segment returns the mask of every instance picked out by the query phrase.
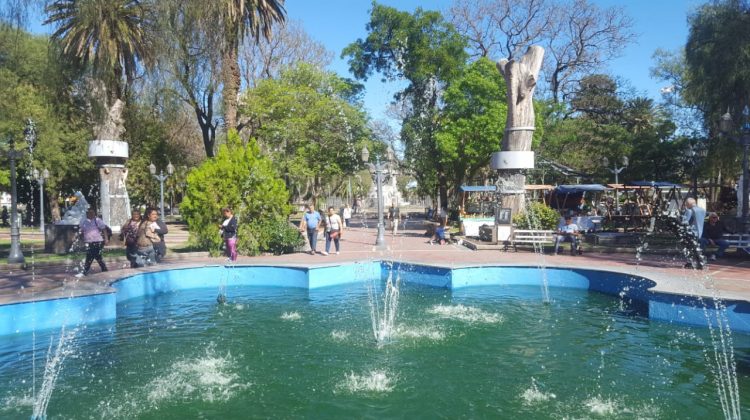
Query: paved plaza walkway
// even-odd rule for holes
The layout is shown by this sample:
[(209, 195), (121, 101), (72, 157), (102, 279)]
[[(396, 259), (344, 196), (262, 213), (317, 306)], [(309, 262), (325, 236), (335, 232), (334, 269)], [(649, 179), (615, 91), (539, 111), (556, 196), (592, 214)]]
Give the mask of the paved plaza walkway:
[[(430, 245), (422, 227), (403, 230), (396, 236), (386, 233), (387, 249), (379, 251), (374, 248), (376, 233), (374, 228), (355, 227), (344, 231), (340, 255), (309, 255), (304, 253), (276, 256), (240, 257), (237, 264), (258, 265), (278, 265), (310, 267), (356, 261), (384, 259), (451, 267), (474, 265), (511, 265), (600, 269), (628, 273), (656, 281), (657, 285), (653, 290), (668, 293), (710, 296), (750, 301), (750, 258), (737, 256), (711, 263), (706, 270), (699, 271), (683, 268), (684, 261), (680, 256), (647, 255), (639, 262), (633, 254), (585, 253), (581, 256), (537, 254), (529, 250), (516, 252), (490, 251), (473, 251), (459, 244), (441, 245)], [(224, 264), (226, 259), (208, 257), (206, 253), (184, 254), (172, 253), (163, 264), (141, 269), (130, 269), (123, 257), (109, 263), (110, 273), (99, 274), (97, 264), (92, 265), (93, 274), (80, 279), (75, 277), (80, 267), (80, 261), (72, 261), (54, 266), (36, 267), (32, 255), (26, 255), (28, 266), (25, 270), (7, 266), (0, 274), (0, 304), (105, 292), (111, 281), (138, 272), (181, 267)], [(318, 243), (318, 251), (324, 250), (324, 240)]]

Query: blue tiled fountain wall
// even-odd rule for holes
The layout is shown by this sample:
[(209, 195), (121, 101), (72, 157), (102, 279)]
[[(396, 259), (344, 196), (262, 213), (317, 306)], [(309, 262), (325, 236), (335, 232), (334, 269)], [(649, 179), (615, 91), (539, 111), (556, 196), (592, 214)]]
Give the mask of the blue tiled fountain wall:
[[(647, 279), (627, 274), (600, 270), (578, 269), (505, 266), (489, 266), (446, 268), (395, 262), (371, 261), (310, 268), (269, 266), (208, 266), (139, 273), (122, 278), (113, 283), (111, 292), (87, 296), (0, 305), (0, 335), (18, 334), (69, 325), (91, 324), (116, 320), (117, 304), (126, 300), (188, 289), (216, 288), (223, 284), (229, 286), (267, 286), (301, 288), (314, 292), (327, 287), (386, 277), (390, 271), (399, 272), (403, 282), (455, 290), (477, 286), (494, 286), (541, 285), (545, 275), (548, 286), (591, 290), (642, 303), (651, 319), (706, 327), (708, 319), (715, 320), (716, 305), (714, 300), (649, 292), (655, 283)], [(743, 301), (723, 301), (730, 327), (735, 331), (750, 333), (750, 303)]]

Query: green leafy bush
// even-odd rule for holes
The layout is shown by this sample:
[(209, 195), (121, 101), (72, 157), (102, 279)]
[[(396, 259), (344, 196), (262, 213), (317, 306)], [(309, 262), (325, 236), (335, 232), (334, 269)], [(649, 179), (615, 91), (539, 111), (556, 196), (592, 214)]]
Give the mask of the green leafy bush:
[(525, 211), (517, 214), (513, 216), (513, 222), (517, 228), (522, 229), (554, 230), (558, 226), (560, 218), (560, 214), (555, 210), (540, 202), (532, 202), (527, 206)]
[(278, 255), (294, 252), (304, 244), (304, 240), (297, 228), (284, 218), (263, 218), (250, 222), (250, 224), (240, 226), (238, 236), (247, 239), (239, 243), (238, 253), (249, 255), (256, 255), (263, 252), (268, 252)]
[[(188, 174), (186, 194), (181, 206), (181, 210), (189, 228), (192, 243), (217, 255), (222, 243), (218, 228), (223, 219), (221, 212), (222, 207), (231, 207), (238, 219), (238, 252), (247, 255), (255, 255), (261, 252), (291, 252), (297, 243), (286, 220), (292, 209), (288, 202), (289, 194), (282, 179), (277, 174), (271, 161), (262, 155), (256, 141), (251, 138), (244, 147), (236, 131), (230, 131), (226, 144), (220, 147), (215, 157), (207, 160)], [(299, 232), (295, 231), (296, 237), (301, 239)]]

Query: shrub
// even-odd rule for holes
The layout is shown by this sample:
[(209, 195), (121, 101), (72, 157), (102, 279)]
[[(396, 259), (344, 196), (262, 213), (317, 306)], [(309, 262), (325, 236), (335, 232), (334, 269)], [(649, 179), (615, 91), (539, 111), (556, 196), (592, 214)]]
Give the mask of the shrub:
[[(254, 255), (260, 252), (276, 252), (280, 250), (289, 250), (294, 242), (285, 222), (292, 209), (288, 202), (289, 194), (282, 179), (277, 174), (271, 161), (260, 154), (260, 150), (255, 139), (250, 139), (244, 147), (236, 131), (230, 131), (226, 144), (220, 147), (215, 157), (207, 160), (188, 174), (186, 193), (180, 208), (188, 225), (191, 236), (191, 242), (215, 255), (219, 252), (222, 242), (219, 232), (219, 226), (223, 218), (221, 212), (222, 207), (231, 207), (239, 222), (238, 241), (238, 252), (248, 255)], [(278, 232), (268, 233), (274, 227), (279, 228)]]
[(240, 241), (238, 252), (248, 255), (256, 255), (263, 252), (268, 252), (278, 255), (295, 252), (300, 247), (304, 244), (304, 240), (297, 228), (285, 219), (281, 218), (264, 218), (250, 222), (250, 224), (240, 226), (238, 236), (247, 240)]
[(540, 202), (532, 202), (527, 206), (525, 211), (517, 214), (513, 216), (513, 223), (520, 229), (529, 229), (552, 230), (556, 229), (559, 223), (560, 215), (557, 211)]

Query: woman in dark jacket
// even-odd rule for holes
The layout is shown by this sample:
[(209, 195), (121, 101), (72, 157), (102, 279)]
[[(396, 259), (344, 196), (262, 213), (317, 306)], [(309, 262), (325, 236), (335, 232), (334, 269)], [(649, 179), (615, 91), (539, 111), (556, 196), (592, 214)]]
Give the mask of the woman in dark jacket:
[(238, 222), (231, 209), (227, 207), (222, 210), (225, 220), (220, 226), (222, 237), (225, 243), (225, 248), (226, 256), (233, 262), (237, 260), (237, 234)]

